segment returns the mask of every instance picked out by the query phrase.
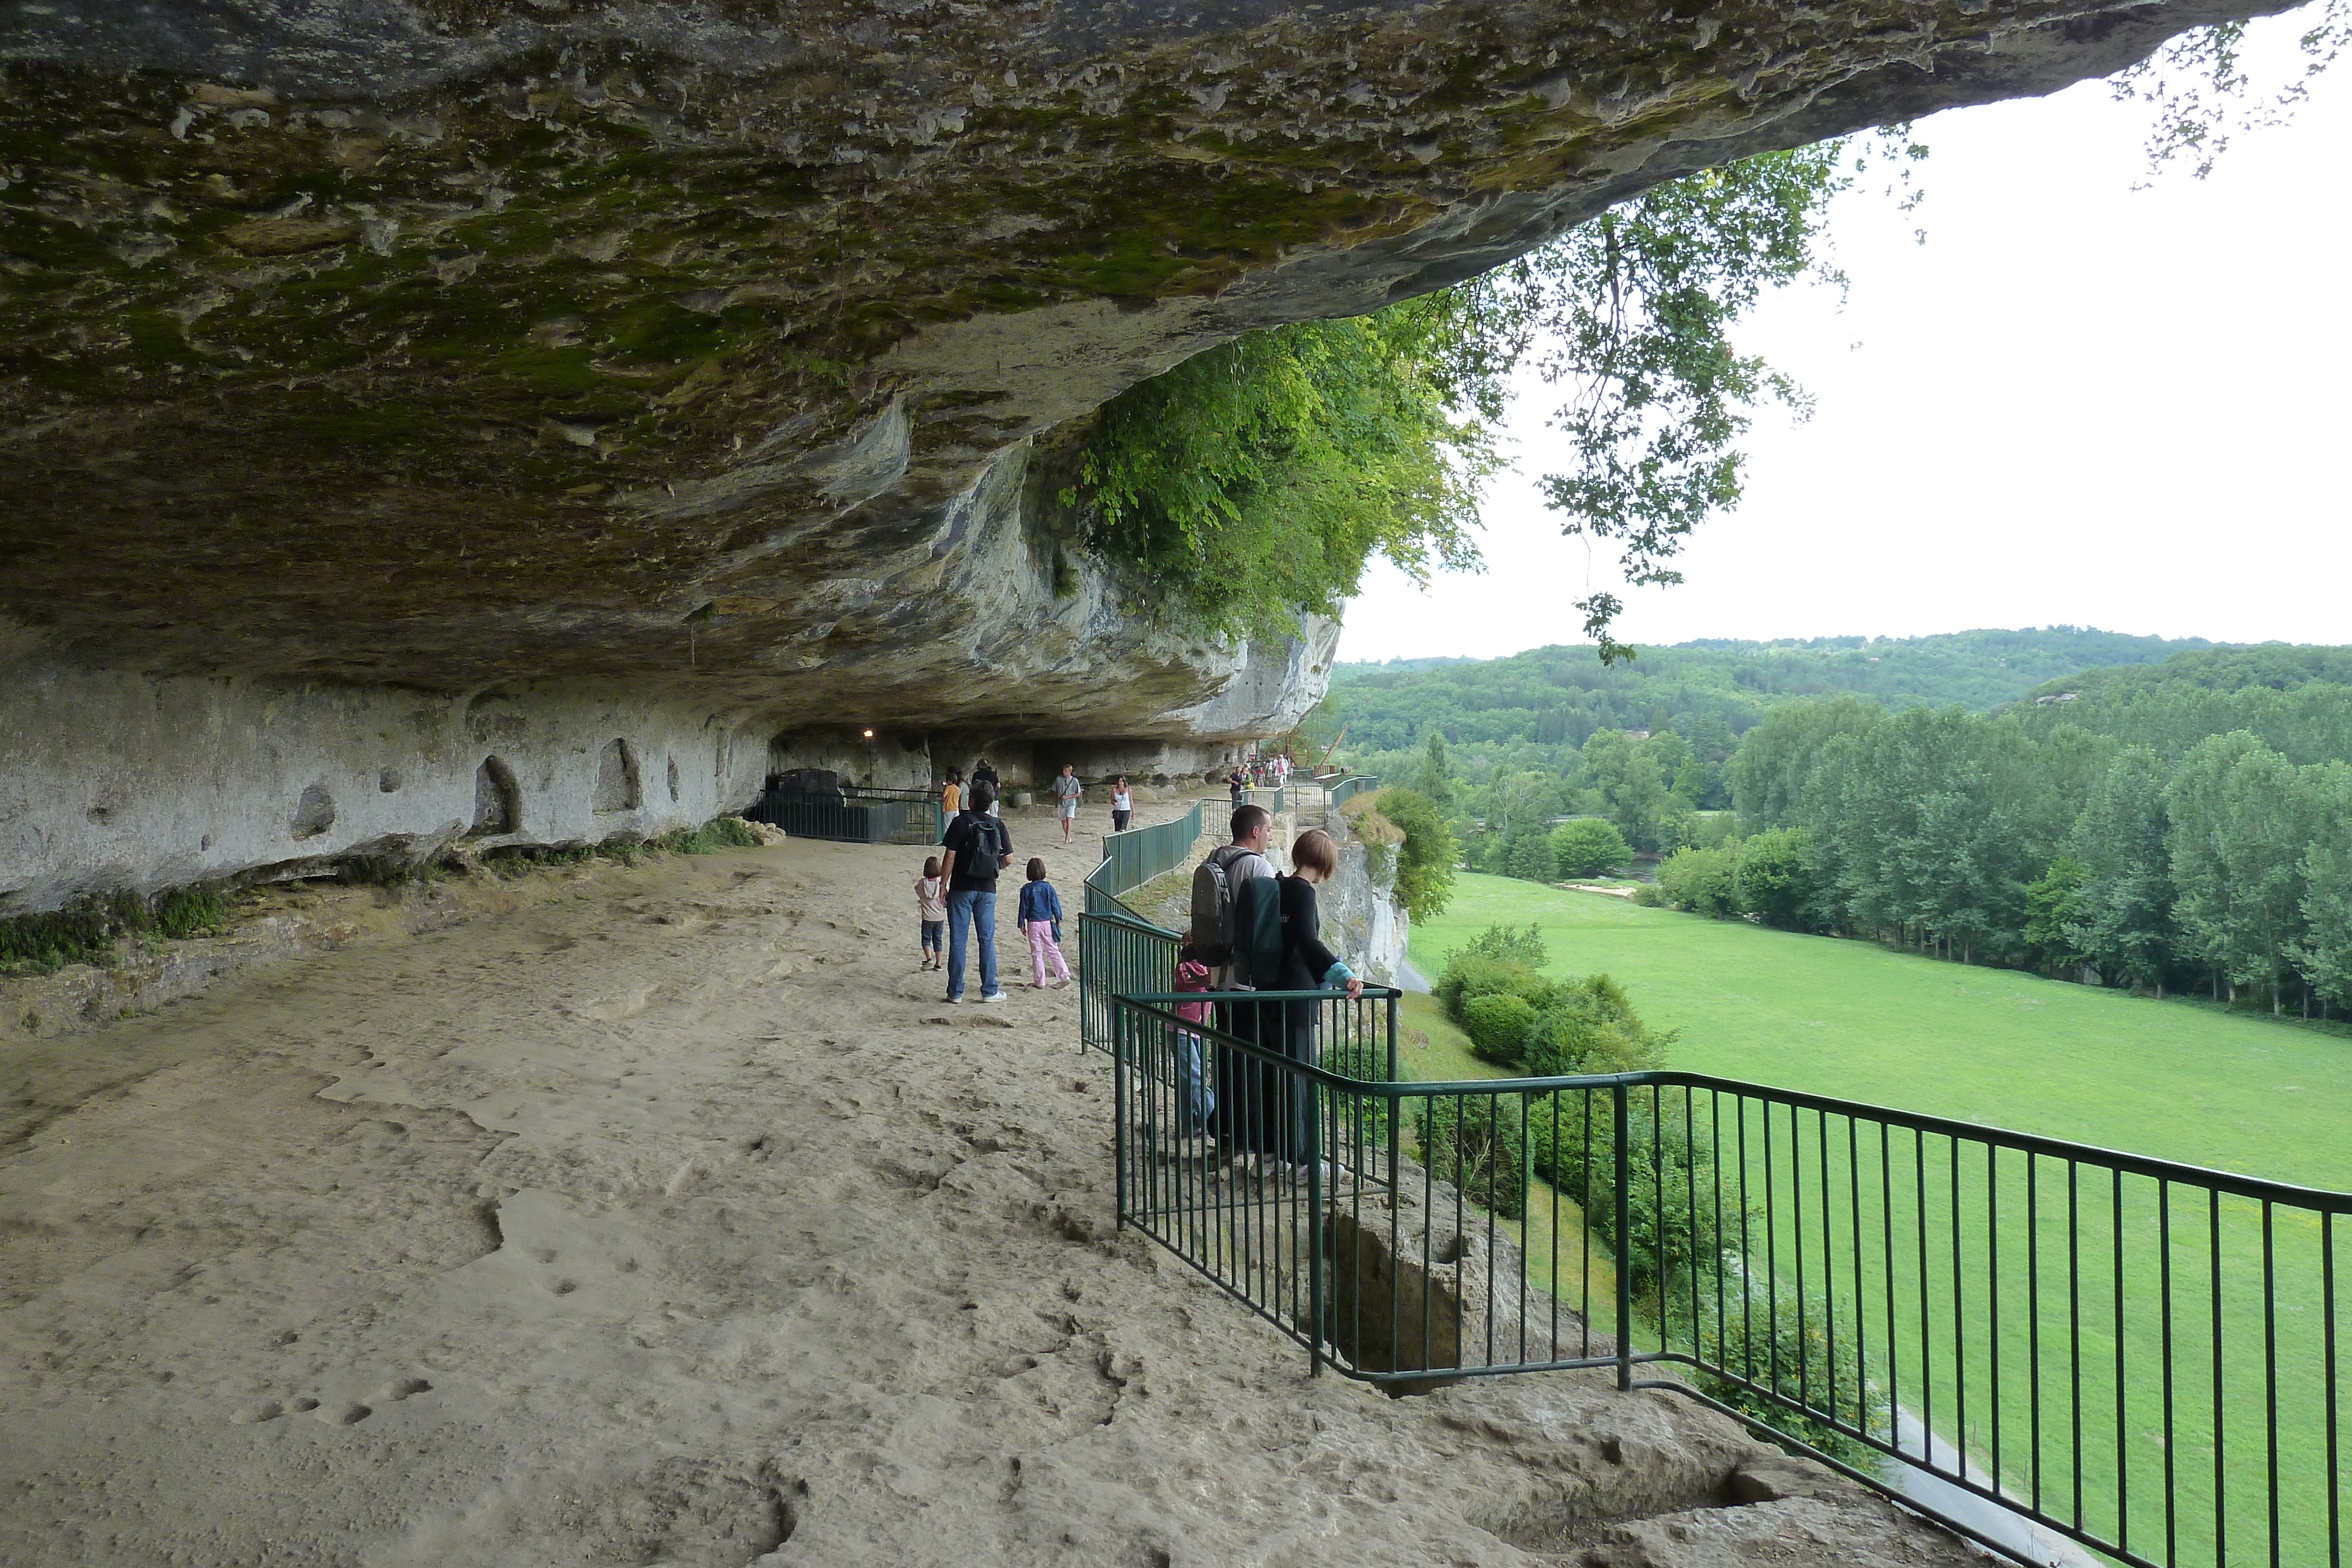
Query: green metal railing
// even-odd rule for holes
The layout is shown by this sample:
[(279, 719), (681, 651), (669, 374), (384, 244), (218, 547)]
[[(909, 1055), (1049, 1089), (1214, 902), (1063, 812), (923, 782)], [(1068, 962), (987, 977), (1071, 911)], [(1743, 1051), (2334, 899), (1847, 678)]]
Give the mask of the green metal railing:
[[(1118, 1211), (1346, 1376), (1412, 1388), (1468, 1377), (1577, 1367), (1612, 1367), (1621, 1387), (1667, 1387), (1813, 1448), (1825, 1461), (2021, 1563), (2049, 1561), (2017, 1532), (2029, 1525), (2137, 1568), (2343, 1568), (2347, 1318), (2336, 1277), (2352, 1197), (1910, 1113), (1678, 1071), (1430, 1083), (1401, 1082), (1329, 994), (1253, 998), (1263, 1011), (1307, 1008), (1276, 1029), (1225, 1007), (1202, 1022), (1178, 1016), (1186, 997), (1158, 990), (1109, 997), (1105, 1012), (1116, 1061)], [(1687, 1368), (1689, 1381), (1638, 1377), (1651, 1363)], [(1196, 1083), (1220, 1092), (1208, 1114), (1187, 1096)]]
[(793, 837), (866, 843), (930, 844), (940, 842), (945, 827), (940, 799), (929, 791), (851, 788), (841, 790), (807, 792), (764, 789), (757, 801), (741, 813), (745, 818), (776, 826)]
[(1359, 793), (1380, 789), (1379, 776), (1350, 775), (1328, 787), (1326, 807), (1328, 811), (1336, 811), (1349, 800)]
[(1203, 831), (1203, 802), (1196, 801), (1186, 814), (1171, 821), (1105, 836), (1103, 860), (1085, 880), (1085, 903), (1079, 924), (1078, 969), (1080, 983), (1081, 1048), (1108, 1049), (1111, 1041), (1111, 998), (1123, 992), (1160, 992), (1172, 988), (1181, 936), (1140, 917), (1118, 896), (1184, 863)]
[[(1203, 829), (1202, 804), (1197, 801), (1184, 816), (1164, 822), (1106, 835), (1102, 841), (1104, 859), (1086, 879), (1089, 909), (1102, 913), (1130, 912), (1117, 897), (1184, 863)], [(1109, 901), (1097, 911), (1097, 899)]]

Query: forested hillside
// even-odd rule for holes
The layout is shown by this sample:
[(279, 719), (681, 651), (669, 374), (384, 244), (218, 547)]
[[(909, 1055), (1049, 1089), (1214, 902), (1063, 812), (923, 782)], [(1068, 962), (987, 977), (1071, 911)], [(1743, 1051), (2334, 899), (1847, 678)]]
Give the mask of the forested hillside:
[[(1771, 699), (1738, 733), (1699, 677), (1713, 649), (1664, 651), (1647, 680), (1574, 692), (1576, 706), (1624, 716), (1576, 747), (1507, 737), (1448, 747), (1443, 725), (1428, 723), (1419, 749), (1379, 759), (1388, 782), (1431, 795), (1446, 812), (1471, 867), (1542, 881), (1627, 866), (1638, 852), (1661, 853), (1655, 896), (1692, 912), (1902, 943), (1963, 961), (2023, 966), (2160, 991), (2189, 986), (2301, 1010), (2352, 1006), (2352, 648), (2190, 648), (2158, 664), (2080, 671), (2034, 685), (1990, 714), (1927, 697), (1993, 677), (1960, 648), (1873, 643), (1908, 704), (1850, 691)], [(1551, 651), (1373, 686), (1383, 698), (1444, 699), (1500, 727), (1510, 706), (1471, 700), (1538, 695), (1532, 674), (1570, 652)], [(2096, 637), (2065, 632), (1977, 634), (1978, 638)], [(2021, 651), (1990, 655), (1995, 672), (2024, 662)], [(1345, 702), (1372, 684), (1359, 675), (1339, 689)], [(1762, 667), (1786, 669), (1786, 649), (1771, 648)], [(1665, 674), (1685, 654), (1688, 682)]]
[(2211, 644), (2065, 627), (2011, 631), (1987, 630), (1908, 639), (1827, 638), (1772, 643), (1711, 640), (1644, 650), (1635, 662), (1604, 667), (1590, 646), (1552, 646), (1498, 660), (1337, 664), (1330, 695), (1308, 727), (1327, 744), (1343, 722), (1353, 752), (1399, 751), (1420, 746), (1433, 727), (1457, 747), (1516, 742), (1577, 747), (1598, 729), (1677, 729), (1689, 737), (1698, 724), (1721, 724), (1734, 737), (1750, 728), (1774, 703), (1798, 697), (1854, 694), (1890, 708), (1953, 705), (1981, 711), (2017, 699), (2041, 685), (2099, 667), (2144, 664)]

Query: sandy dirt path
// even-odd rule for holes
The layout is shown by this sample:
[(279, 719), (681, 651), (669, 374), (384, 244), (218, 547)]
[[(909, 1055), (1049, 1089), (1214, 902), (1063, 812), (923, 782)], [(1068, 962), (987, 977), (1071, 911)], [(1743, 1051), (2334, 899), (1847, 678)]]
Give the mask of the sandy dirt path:
[[(562, 894), (460, 927), (302, 961), (92, 1035), (10, 1044), (0, 1063), (7, 1100), (43, 1105), (0, 1150), (0, 1554), (6, 1564), (636, 1565), (1507, 1563), (1530, 1560), (1503, 1539), (1611, 1564), (1962, 1563), (1958, 1546), (1839, 1483), (1783, 1476), (1752, 1507), (1716, 1508), (1735, 1469), (1778, 1474), (1737, 1430), (1664, 1394), (1621, 1396), (1583, 1375), (1391, 1399), (1332, 1375), (1309, 1379), (1304, 1354), (1168, 1256), (1112, 1224), (1109, 1073), (1076, 1048), (1076, 992), (1014, 990), (1009, 1006), (946, 1008), (940, 977), (915, 969), (914, 851), (797, 841), (771, 849), (562, 872)], [(1071, 906), (1097, 847), (1026, 817), (1013, 823), (1018, 854), (1043, 853)], [(1591, 1513), (1661, 1515), (1608, 1527), (1563, 1523)]]

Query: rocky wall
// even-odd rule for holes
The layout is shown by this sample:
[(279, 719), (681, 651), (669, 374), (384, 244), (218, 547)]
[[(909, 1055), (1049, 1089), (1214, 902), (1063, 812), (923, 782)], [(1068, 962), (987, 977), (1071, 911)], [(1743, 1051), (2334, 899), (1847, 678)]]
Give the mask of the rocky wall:
[(26, 663), (10, 667), (0, 730), (0, 915), (47, 909), (78, 894), (118, 887), (142, 892), (241, 875), (299, 875), (359, 858), (415, 862), (461, 842), (475, 848), (598, 842), (694, 826), (752, 799), (768, 762), (764, 734), (644, 699), (521, 689), (449, 695), (378, 686), (301, 685), (238, 679), (152, 678)]
[(1368, 844), (1348, 833), (1338, 812), (1332, 812), (1328, 829), (1339, 845), (1339, 874), (1318, 891), (1326, 943), (1341, 952), (1367, 982), (1394, 986), (1408, 952), (1410, 915), (1394, 899), (1396, 856), (1393, 846)]

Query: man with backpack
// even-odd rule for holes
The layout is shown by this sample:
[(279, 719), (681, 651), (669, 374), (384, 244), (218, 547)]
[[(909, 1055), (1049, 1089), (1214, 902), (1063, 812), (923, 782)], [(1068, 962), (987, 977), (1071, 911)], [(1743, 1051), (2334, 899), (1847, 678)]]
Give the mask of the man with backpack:
[[(1193, 875), (1191, 930), (1183, 956), (1207, 967), (1209, 988), (1226, 995), (1216, 1009), (1217, 1027), (1238, 1040), (1261, 1041), (1260, 1004), (1245, 998), (1263, 980), (1272, 986), (1282, 949), (1278, 871), (1266, 853), (1272, 831), (1272, 813), (1254, 803), (1236, 807), (1231, 820), (1232, 842), (1211, 852)], [(1228, 1049), (1214, 1051), (1213, 1093), (1187, 1075), (1186, 1098), (1214, 1105), (1220, 1143), (1231, 1153), (1251, 1148), (1281, 1158), (1284, 1151), (1267, 1146), (1282, 1118), (1273, 1113), (1289, 1096), (1280, 1070), (1244, 1059), (1244, 1053)], [(1264, 1039), (1280, 1050), (1283, 1008), (1271, 1005)], [(1193, 1063), (1180, 1057), (1180, 1067), (1195, 1071)]]
[(998, 873), (1013, 860), (1008, 826), (990, 813), (996, 801), (994, 786), (979, 779), (977, 768), (965, 809), (949, 827), (943, 841), (950, 938), (947, 1002), (962, 1001), (970, 927), (977, 927), (982, 1003), (1003, 1003), (1009, 999), (999, 983), (995, 946), (995, 899)]

